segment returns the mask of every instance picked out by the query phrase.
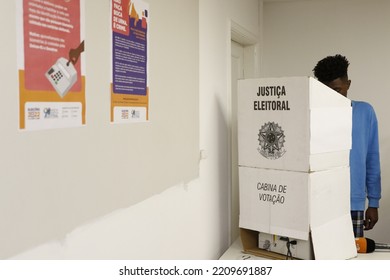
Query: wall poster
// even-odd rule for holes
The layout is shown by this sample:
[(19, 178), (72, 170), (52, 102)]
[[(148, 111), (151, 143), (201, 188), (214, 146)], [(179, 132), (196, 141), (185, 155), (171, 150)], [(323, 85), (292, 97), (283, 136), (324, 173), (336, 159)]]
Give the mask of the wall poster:
[(19, 129), (24, 130), (37, 130), (81, 126), (86, 123), (85, 116), (86, 107), (85, 92), (85, 63), (83, 54), (84, 50), (84, 0), (17, 0), (16, 16), (17, 20), (17, 47), (19, 86)]
[(111, 86), (111, 123), (122, 123), (141, 122), (148, 121), (149, 111), (149, 95), (148, 72), (148, 21), (149, 5), (141, 0), (111, 0), (112, 59)]

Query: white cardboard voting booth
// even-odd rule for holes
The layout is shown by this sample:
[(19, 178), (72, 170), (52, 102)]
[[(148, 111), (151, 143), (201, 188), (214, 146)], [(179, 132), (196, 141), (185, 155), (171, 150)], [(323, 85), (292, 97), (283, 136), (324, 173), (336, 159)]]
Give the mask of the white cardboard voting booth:
[[(339, 166), (347, 166), (349, 162), (349, 150), (351, 146), (351, 132), (352, 112), (351, 101), (311, 77), (292, 77), (290, 78), (272, 78), (240, 80), (238, 86), (238, 137), (239, 165), (262, 168), (301, 171), (307, 172), (327, 169)], [(275, 141), (271, 137), (276, 137)]]
[[(351, 101), (311, 77), (288, 77), (283, 78), (248, 79), (239, 81), (238, 90), (238, 142), (239, 164), (240, 214), (240, 228), (256, 231), (262, 234), (267, 234), (295, 239), (302, 244), (312, 243), (313, 259), (349, 259), (357, 255), (350, 214), (350, 190), (349, 151), (351, 147), (352, 115)], [(300, 258), (311, 258), (309, 253), (305, 252)]]

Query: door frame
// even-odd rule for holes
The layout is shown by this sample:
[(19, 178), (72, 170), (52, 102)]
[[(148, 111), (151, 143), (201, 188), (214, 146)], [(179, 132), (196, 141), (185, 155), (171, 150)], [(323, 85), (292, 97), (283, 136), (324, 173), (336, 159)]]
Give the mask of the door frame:
[(233, 149), (237, 149), (237, 147), (233, 147), (232, 138), (237, 136), (233, 134), (232, 124), (238, 117), (233, 115), (233, 106), (237, 106), (237, 104), (233, 104), (232, 78), (231, 80), (232, 72), (232, 51), (231, 46), (233, 41), (243, 46), (244, 50), (244, 59), (243, 63), (244, 73), (244, 78), (252, 78), (259, 77), (260, 71), (260, 38), (249, 31), (234, 21), (230, 21), (230, 37), (228, 42), (229, 44), (229, 57), (228, 59), (230, 67), (229, 66), (230, 71), (228, 77), (229, 86), (227, 87), (230, 89), (227, 98), (227, 110), (228, 132), (228, 159), (229, 163), (228, 178), (228, 186), (229, 190), (228, 195), (228, 210), (230, 215), (229, 224), (229, 244), (232, 244), (239, 235), (239, 228), (233, 228), (233, 225), (238, 224), (238, 213), (232, 211), (238, 211), (239, 207), (233, 207), (233, 203), (240, 200), (236, 195), (236, 191), (233, 185), (234, 177), (233, 168), (238, 168), (238, 162), (233, 162)]

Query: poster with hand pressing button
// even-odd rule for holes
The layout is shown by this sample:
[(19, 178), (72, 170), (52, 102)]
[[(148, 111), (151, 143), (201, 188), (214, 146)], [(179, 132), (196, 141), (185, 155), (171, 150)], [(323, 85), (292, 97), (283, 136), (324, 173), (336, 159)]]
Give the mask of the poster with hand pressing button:
[(17, 46), (19, 89), (19, 129), (24, 130), (38, 130), (81, 126), (86, 124), (85, 115), (86, 108), (85, 91), (84, 30), (84, 0), (17, 0)]

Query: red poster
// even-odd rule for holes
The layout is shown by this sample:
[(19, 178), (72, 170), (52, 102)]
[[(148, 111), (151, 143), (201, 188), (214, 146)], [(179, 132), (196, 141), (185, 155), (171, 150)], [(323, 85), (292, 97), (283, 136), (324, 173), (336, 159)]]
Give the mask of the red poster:
[(86, 124), (85, 117), (86, 106), (85, 97), (85, 79), (84, 38), (84, 0), (17, 0), (17, 22), (19, 86), (19, 104), (20, 110), (19, 129), (36, 130), (80, 126)]

